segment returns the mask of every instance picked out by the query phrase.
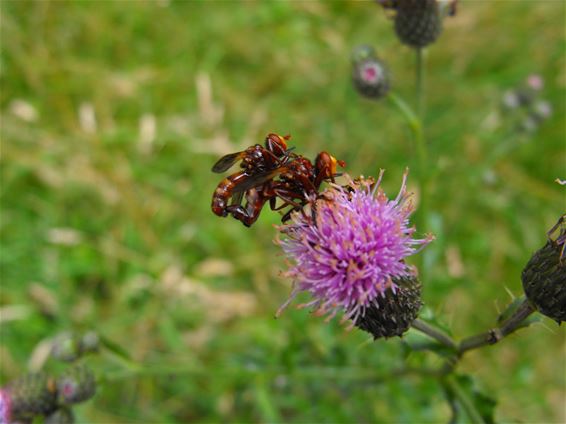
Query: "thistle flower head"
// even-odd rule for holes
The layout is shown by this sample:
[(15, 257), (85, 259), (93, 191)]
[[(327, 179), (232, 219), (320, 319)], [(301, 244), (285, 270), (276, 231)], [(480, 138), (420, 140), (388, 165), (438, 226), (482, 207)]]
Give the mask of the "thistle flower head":
[(294, 289), (289, 299), (280, 309), (279, 314), (301, 290), (309, 292), (314, 299), (305, 305), (317, 308), (320, 314), (328, 314), (329, 320), (340, 311), (344, 311), (344, 319), (350, 319), (354, 322), (365, 313), (366, 309), (377, 304), (377, 299), (389, 290), (396, 291), (395, 279), (414, 276), (415, 271), (405, 263), (405, 258), (418, 252), (420, 248), (432, 240), (431, 236), (424, 239), (413, 239), (415, 228), (409, 226), (409, 217), (414, 209), (406, 189), (406, 171), (398, 196), (391, 201), (380, 188), (383, 170), (375, 184), (372, 180), (360, 179), (352, 182), (346, 187), (332, 186), (311, 202), (310, 211), (295, 213), (290, 224), (278, 227), (283, 237), (278, 241), (291, 263), (286, 275), (294, 279)]
[(540, 75), (536, 74), (532, 74), (527, 77), (527, 86), (532, 89), (536, 91), (541, 91), (544, 86), (544, 81), (542, 77)]
[(11, 421), (11, 397), (9, 393), (4, 389), (0, 389), (0, 424), (9, 424)]

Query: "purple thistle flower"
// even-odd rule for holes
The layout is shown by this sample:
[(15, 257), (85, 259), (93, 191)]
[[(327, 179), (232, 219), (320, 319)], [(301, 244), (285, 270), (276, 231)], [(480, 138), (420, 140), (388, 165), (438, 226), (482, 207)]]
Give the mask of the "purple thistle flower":
[(3, 389), (0, 389), (0, 424), (10, 424), (12, 419), (11, 418), (11, 404), (12, 402), (11, 397), (7, 390)]
[(379, 185), (384, 172), (382, 169), (377, 182), (361, 179), (344, 187), (333, 185), (309, 205), (312, 212), (295, 213), (290, 224), (278, 228), (285, 238), (276, 240), (292, 263), (285, 275), (294, 279), (294, 288), (288, 301), (278, 310), (278, 316), (300, 291), (309, 292), (314, 299), (301, 307), (315, 306), (320, 314), (328, 314), (328, 321), (340, 311), (344, 311), (344, 320), (350, 319), (354, 322), (390, 288), (394, 293), (397, 287), (393, 279), (414, 276), (415, 270), (406, 264), (404, 259), (416, 253), (433, 239), (431, 235), (423, 239), (412, 238), (416, 228), (409, 226), (409, 218), (414, 208), (406, 189), (407, 170), (404, 175), (401, 188), (395, 200), (389, 200)]

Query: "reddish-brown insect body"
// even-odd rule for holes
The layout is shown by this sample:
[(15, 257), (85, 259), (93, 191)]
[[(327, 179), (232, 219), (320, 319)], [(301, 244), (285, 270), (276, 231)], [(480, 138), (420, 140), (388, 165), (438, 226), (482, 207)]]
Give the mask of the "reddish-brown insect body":
[[(211, 209), (216, 215), (224, 217), (228, 215), (233, 207), (240, 205), (244, 192), (256, 185), (255, 179), (253, 177), (275, 169), (285, 164), (289, 157), (290, 152), (287, 148), (287, 141), (291, 136), (284, 137), (271, 133), (265, 138), (265, 147), (258, 144), (248, 147), (246, 150), (226, 155), (219, 159), (212, 168), (212, 172), (219, 173), (224, 172), (234, 165), (237, 161), (241, 160), (240, 166), (243, 170), (228, 176), (219, 183), (213, 195)], [(231, 205), (228, 204), (232, 198)]]
[[(244, 170), (228, 176), (218, 186), (213, 196), (212, 209), (215, 214), (225, 217), (229, 214), (247, 226), (251, 226), (258, 218), (264, 206), (268, 201), (272, 210), (280, 210), (290, 206), (291, 208), (282, 217), (283, 222), (289, 219), (293, 210), (301, 210), (308, 201), (316, 197), (323, 181), (334, 181), (337, 165), (345, 166), (344, 161), (339, 161), (325, 151), (318, 154), (314, 164), (303, 156), (292, 153), (285, 143), (289, 136), (282, 137), (275, 134), (269, 134), (265, 141), (265, 147), (258, 145), (252, 146), (244, 151), (224, 156), (213, 167), (214, 173), (226, 170), (238, 160), (242, 160), (241, 166)], [(284, 202), (277, 207), (277, 199)]]

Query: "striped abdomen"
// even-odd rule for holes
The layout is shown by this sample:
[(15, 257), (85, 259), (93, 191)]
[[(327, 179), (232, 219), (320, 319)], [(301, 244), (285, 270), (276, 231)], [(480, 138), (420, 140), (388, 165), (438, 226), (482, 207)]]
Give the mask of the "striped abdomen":
[(220, 182), (213, 194), (211, 208), (214, 214), (225, 218), (228, 214), (226, 209), (229, 201), (232, 196), (237, 184), (249, 176), (244, 170), (227, 177)]

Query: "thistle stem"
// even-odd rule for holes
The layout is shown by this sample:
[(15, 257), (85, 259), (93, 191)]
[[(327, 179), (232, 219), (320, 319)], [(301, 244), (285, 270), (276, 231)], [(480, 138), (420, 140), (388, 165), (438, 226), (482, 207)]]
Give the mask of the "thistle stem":
[(497, 343), (503, 338), (521, 328), (524, 320), (536, 310), (526, 298), (512, 316), (507, 319), (499, 326), (482, 333), (469, 337), (461, 341), (458, 346), (458, 353), (460, 357), (467, 351), (475, 349), (488, 345), (492, 345)]
[[(247, 380), (252, 378), (267, 377), (273, 378), (279, 375), (287, 376), (293, 379), (311, 379), (315, 378), (359, 381), (384, 382), (397, 379), (402, 376), (408, 375), (439, 378), (443, 377), (447, 372), (442, 368), (437, 369), (431, 368), (403, 367), (383, 373), (369, 371), (367, 368), (342, 367), (318, 367), (302, 367), (292, 370), (285, 368), (268, 367), (263, 368), (227, 367), (218, 370), (227, 378)], [(208, 372), (206, 368), (196, 364), (173, 364), (167, 365), (145, 364), (138, 364), (138, 367), (126, 367), (120, 370), (114, 370), (103, 376), (100, 380), (107, 383), (131, 378), (142, 377), (166, 378), (172, 375), (180, 376), (185, 375), (206, 377)]]
[(418, 116), (421, 122), (425, 121), (424, 120), (425, 105), (424, 102), (424, 65), (423, 48), (415, 48), (416, 58), (416, 73), (415, 77), (416, 91), (416, 108)]
[(449, 375), (441, 381), (445, 386), (448, 391), (453, 394), (455, 398), (460, 404), (470, 419), (473, 424), (485, 424), (485, 421), (476, 407), (472, 399), (470, 399), (465, 390), (462, 388), (454, 375)]
[(421, 176), (426, 176), (426, 165), (428, 161), (428, 155), (425, 143), (422, 121), (419, 117), (401, 97), (395, 93), (392, 92), (388, 94), (388, 98), (392, 103), (401, 113), (405, 119), (410, 129), (414, 139), (419, 163), (419, 172)]
[(415, 319), (411, 325), (414, 328), (434, 339), (443, 345), (455, 351), (457, 350), (457, 345), (455, 341), (447, 334), (443, 331), (419, 319)]
[(422, 228), (425, 228), (427, 221), (427, 211), (428, 171), (428, 155), (424, 135), (422, 121), (409, 105), (397, 94), (391, 92), (387, 97), (391, 102), (401, 113), (405, 119), (411, 131), (417, 152), (418, 163), (420, 203), (419, 208), (419, 214), (421, 218)]

